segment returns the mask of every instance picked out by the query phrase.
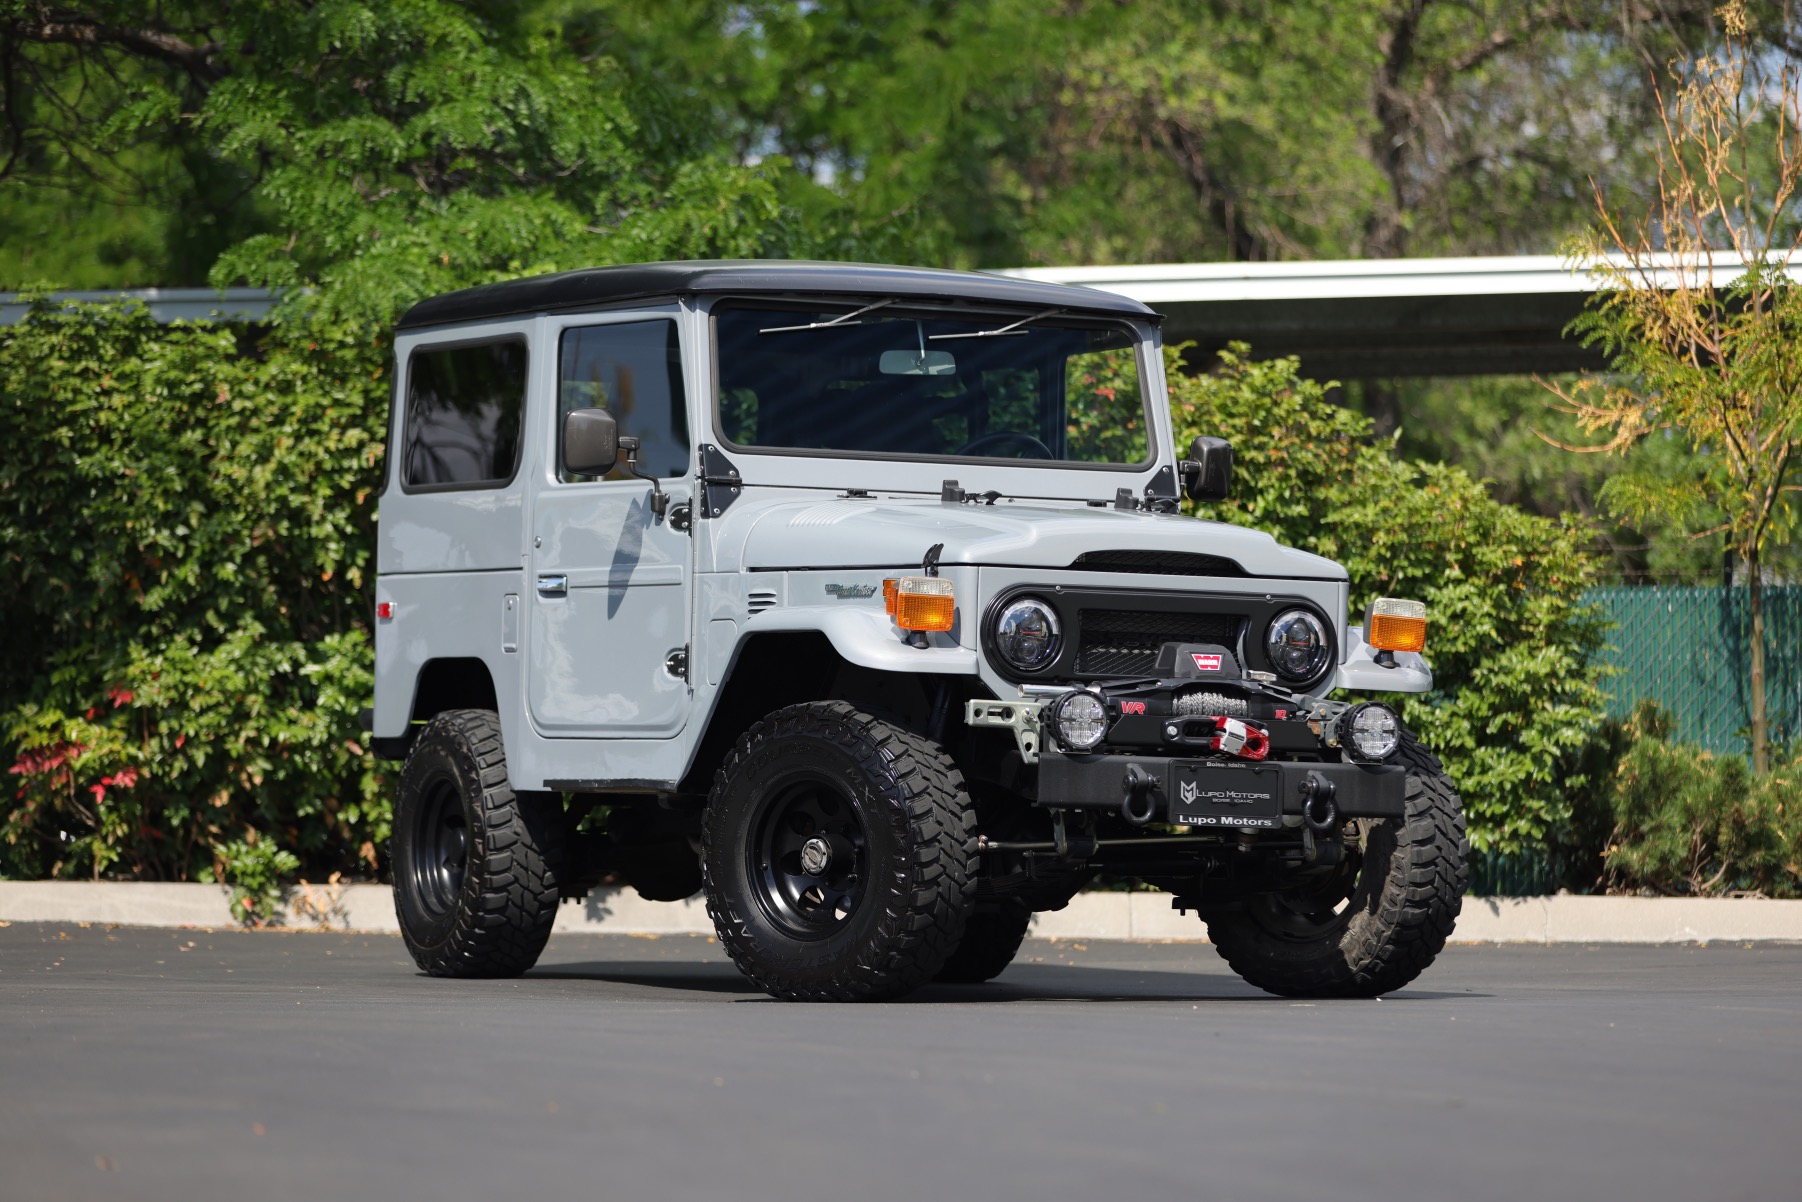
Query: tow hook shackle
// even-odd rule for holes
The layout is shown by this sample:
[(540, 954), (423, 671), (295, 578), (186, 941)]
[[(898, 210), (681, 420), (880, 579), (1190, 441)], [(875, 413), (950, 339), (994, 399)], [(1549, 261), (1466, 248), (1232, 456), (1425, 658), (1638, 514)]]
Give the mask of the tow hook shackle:
[(1300, 791), (1303, 797), (1302, 817), (1307, 827), (1313, 831), (1322, 832), (1330, 831), (1337, 826), (1339, 817), (1334, 798), (1336, 790), (1333, 782), (1318, 772), (1310, 771), (1300, 786)]
[(1241, 759), (1259, 761), (1267, 758), (1270, 750), (1270, 735), (1268, 730), (1254, 722), (1245, 721), (1235, 717), (1199, 715), (1173, 719), (1165, 722), (1162, 733), (1165, 742), (1184, 746), (1195, 747)]
[(1120, 813), (1129, 822), (1137, 826), (1144, 826), (1152, 822), (1157, 816), (1157, 780), (1153, 775), (1137, 764), (1130, 764), (1123, 775)]

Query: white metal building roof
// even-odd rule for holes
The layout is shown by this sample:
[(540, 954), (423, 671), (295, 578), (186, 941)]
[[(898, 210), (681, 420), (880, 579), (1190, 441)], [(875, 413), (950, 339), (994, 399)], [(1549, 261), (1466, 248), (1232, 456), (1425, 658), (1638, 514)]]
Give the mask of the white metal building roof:
[(1084, 285), (1125, 295), (1154, 307), (1167, 303), (1204, 303), (1386, 297), (1528, 295), (1590, 292), (1593, 285), (1556, 256), (1487, 257), (1244, 263), (1199, 263), (1015, 269), (1000, 273), (1038, 281)]
[[(1545, 255), (1250, 263), (1202, 263), (1008, 269), (998, 273), (1037, 281), (1083, 285), (1121, 294), (1148, 304), (1304, 299), (1531, 295), (1592, 292), (1596, 285), (1591, 276), (1560, 256)], [(1729, 252), (1722, 252), (1719, 269), (1723, 283), (1738, 276), (1740, 267)], [(1654, 274), (1661, 286), (1672, 287), (1680, 274), (1676, 265), (1661, 265)], [(1626, 266), (1623, 256), (1609, 256), (1617, 265)]]
[[(1575, 270), (1559, 255), (1246, 263), (1201, 263), (1016, 269), (1005, 274), (1049, 282), (1080, 284), (1126, 295), (1166, 314), (1166, 340), (1193, 343), (1190, 361), (1203, 364), (1230, 341), (1246, 341), (1259, 356), (1297, 355), (1309, 376), (1338, 379), (1564, 372), (1603, 367), (1603, 359), (1563, 334), (1597, 286), (1587, 272)], [(1674, 265), (1654, 272), (1660, 286), (1673, 286), (1680, 276)], [(1730, 255), (1721, 258), (1722, 275), (1737, 276), (1738, 264)]]

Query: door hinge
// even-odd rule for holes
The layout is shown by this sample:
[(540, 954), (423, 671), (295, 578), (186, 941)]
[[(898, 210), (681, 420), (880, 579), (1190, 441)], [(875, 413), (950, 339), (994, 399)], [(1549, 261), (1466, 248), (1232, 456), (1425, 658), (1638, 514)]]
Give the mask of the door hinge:
[(670, 650), (664, 664), (666, 672), (673, 678), (687, 680), (689, 668), (689, 651), (687, 646)]
[(699, 448), (700, 456), (700, 471), (698, 493), (699, 517), (718, 518), (742, 492), (742, 483), (738, 470), (718, 449), (710, 444), (701, 444)]

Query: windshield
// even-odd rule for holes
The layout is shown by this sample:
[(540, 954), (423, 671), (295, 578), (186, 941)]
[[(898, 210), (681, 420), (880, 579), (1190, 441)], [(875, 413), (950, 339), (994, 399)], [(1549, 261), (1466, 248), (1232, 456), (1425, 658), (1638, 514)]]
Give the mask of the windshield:
[(1139, 465), (1148, 461), (1148, 421), (1132, 329), (1124, 324), (1062, 316), (1056, 311), (968, 317), (902, 309), (900, 303), (788, 306), (727, 302), (714, 309), (718, 352), (721, 435), (737, 447), (798, 449), (857, 454), (1051, 461), (1103, 465)]

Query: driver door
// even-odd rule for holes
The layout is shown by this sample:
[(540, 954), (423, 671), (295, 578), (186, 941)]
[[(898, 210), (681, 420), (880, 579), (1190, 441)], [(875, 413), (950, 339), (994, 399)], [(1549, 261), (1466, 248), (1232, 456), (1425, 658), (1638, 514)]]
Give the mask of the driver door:
[(550, 738), (663, 738), (679, 734), (689, 714), (689, 682), (670, 668), (673, 653), (685, 653), (690, 640), (692, 540), (652, 513), (650, 483), (627, 475), (624, 457), (604, 479), (575, 476), (562, 470), (562, 416), (575, 408), (602, 407), (613, 413), (621, 432), (641, 439), (640, 471), (657, 476), (674, 505), (688, 499), (692, 453), (687, 425), (679, 323), (674, 310), (575, 318), (555, 332), (557, 374), (551, 470), (538, 488), (530, 519), (527, 705), (534, 727)]

